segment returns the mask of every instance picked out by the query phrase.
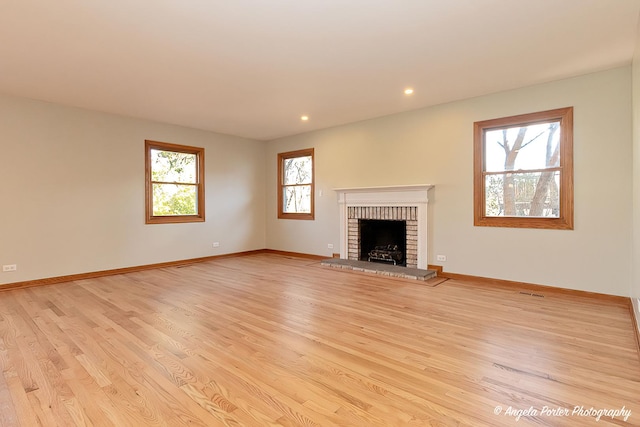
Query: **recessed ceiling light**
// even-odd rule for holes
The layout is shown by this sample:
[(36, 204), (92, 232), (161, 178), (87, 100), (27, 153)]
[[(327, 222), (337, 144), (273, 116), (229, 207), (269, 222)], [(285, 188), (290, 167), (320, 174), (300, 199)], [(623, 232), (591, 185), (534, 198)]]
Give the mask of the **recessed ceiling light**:
[(307, 121), (309, 120), (309, 116), (305, 115), (302, 115), (300, 119), (303, 121)]
[(409, 95), (413, 94), (414, 90), (415, 89), (410, 88), (406, 88), (404, 91), (405, 95)]

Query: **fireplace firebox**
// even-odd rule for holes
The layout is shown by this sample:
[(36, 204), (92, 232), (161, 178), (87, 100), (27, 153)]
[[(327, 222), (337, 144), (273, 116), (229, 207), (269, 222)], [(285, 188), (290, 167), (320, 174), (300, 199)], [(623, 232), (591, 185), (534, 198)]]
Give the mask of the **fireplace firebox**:
[(359, 259), (365, 261), (391, 263), (395, 265), (406, 266), (406, 221), (401, 220), (358, 219), (359, 235), (359, 246), (360, 250)]

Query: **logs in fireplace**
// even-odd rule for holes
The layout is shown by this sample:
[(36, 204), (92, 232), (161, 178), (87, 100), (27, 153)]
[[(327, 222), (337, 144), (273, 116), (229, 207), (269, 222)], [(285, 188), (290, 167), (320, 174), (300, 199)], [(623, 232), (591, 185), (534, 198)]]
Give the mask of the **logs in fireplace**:
[(368, 261), (373, 261), (371, 260), (380, 261), (393, 262), (394, 265), (402, 261), (403, 257), (403, 252), (399, 250), (398, 245), (384, 245), (382, 246), (375, 246), (375, 248), (368, 253)]

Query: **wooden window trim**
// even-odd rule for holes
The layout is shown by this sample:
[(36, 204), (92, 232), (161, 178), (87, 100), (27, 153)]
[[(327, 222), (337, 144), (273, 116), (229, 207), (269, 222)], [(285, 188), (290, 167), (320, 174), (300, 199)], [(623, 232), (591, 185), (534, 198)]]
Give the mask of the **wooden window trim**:
[[(145, 224), (161, 224), (205, 222), (205, 200), (204, 177), (204, 148), (169, 143), (147, 140), (145, 140)], [(193, 215), (157, 216), (153, 215), (153, 199), (151, 167), (151, 149), (177, 152), (196, 155), (197, 162), (196, 166), (197, 170), (196, 177), (197, 182), (193, 184), (197, 189), (197, 199), (198, 213)]]
[[(574, 195), (573, 172), (573, 107), (563, 108), (496, 119), (474, 122), (474, 226), (528, 228), (570, 230), (574, 229)], [(488, 130), (546, 122), (559, 120), (561, 129), (560, 138), (560, 165), (557, 169), (561, 171), (559, 189), (560, 197), (559, 206), (560, 212), (558, 218), (520, 217), (492, 217), (486, 216), (485, 204), (486, 198), (485, 194), (484, 163), (484, 132)]]
[[(314, 149), (310, 148), (306, 149), (280, 153), (278, 155), (278, 198), (277, 202), (278, 206), (278, 219), (284, 219), (307, 220), (314, 220), (315, 208), (315, 166)], [(312, 161), (311, 188), (310, 213), (287, 213), (283, 211), (284, 191), (284, 160), (291, 158), (301, 157), (305, 157), (310, 156)]]

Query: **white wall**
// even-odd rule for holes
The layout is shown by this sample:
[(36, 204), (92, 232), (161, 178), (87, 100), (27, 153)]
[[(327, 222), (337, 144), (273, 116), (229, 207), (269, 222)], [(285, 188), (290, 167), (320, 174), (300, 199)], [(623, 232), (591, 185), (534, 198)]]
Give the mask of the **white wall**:
[[(404, 184), (436, 184), (430, 197), (429, 264), (435, 264), (435, 254), (447, 255), (444, 271), (619, 295), (628, 295), (631, 281), (632, 178), (631, 67), (624, 67), (598, 73), (466, 100), (271, 141), (267, 148), (267, 247), (280, 250), (329, 255), (328, 242), (338, 248), (339, 238), (338, 209), (334, 188)], [(472, 130), (476, 121), (574, 105), (575, 218), (575, 231), (473, 227), (473, 149)], [(316, 221), (278, 220), (276, 213), (276, 154), (280, 152), (314, 146), (316, 159)]]
[[(265, 244), (264, 196), (265, 154), (264, 143), (181, 127), (127, 118), (18, 98), (0, 96), (0, 264), (18, 264), (17, 272), (0, 273), (0, 283), (5, 283), (163, 262), (264, 248)], [(206, 223), (144, 225), (144, 143), (145, 139), (205, 147)], [(220, 248), (211, 248), (214, 241), (220, 241)]]

